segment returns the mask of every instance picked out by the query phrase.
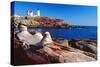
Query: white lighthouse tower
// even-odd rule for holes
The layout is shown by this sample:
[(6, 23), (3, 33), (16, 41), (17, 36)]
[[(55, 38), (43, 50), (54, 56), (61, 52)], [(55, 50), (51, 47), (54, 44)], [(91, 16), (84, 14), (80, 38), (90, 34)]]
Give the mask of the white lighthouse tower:
[(40, 16), (40, 11), (38, 7), (37, 12), (37, 16)]
[(32, 10), (28, 10), (27, 12), (28, 16), (32, 17), (33, 15), (33, 11)]

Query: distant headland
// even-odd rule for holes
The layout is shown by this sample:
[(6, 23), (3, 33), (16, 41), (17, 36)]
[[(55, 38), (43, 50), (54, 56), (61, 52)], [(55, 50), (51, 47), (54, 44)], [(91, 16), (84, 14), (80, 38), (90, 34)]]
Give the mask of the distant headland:
[(16, 27), (20, 24), (26, 25), (27, 27), (38, 28), (84, 28), (84, 26), (75, 25), (71, 25), (63, 20), (64, 19), (52, 18), (45, 16), (41, 16), (40, 10), (39, 7), (35, 13), (34, 14), (32, 10), (27, 10), (27, 16), (22, 16), (18, 14), (13, 14), (15, 15), (11, 16), (11, 23), (14, 24), (15, 28)]

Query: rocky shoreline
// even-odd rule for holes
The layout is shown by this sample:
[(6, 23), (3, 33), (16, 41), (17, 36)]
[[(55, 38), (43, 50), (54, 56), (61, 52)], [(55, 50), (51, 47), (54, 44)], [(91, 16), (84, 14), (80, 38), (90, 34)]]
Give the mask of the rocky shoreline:
[(14, 56), (13, 55), (14, 62), (12, 62), (16, 65), (24, 65), (37, 64), (41, 64), (58, 63), (62, 63), (77, 62), (81, 62), (96, 61), (97, 59), (97, 40), (95, 39), (74, 39), (70, 40), (59, 38), (55, 38), (55, 39), (51, 37), (50, 32), (46, 31), (46, 32), (43, 33), (45, 34), (41, 34), (41, 32), (35, 31), (33, 35), (29, 32), (28, 31), (26, 26), (22, 25), (19, 28), (19, 32), (14, 35), (14, 38), (11, 39), (14, 40), (14, 44), (12, 41), (11, 49), (12, 47), (12, 52), (10, 52), (15, 54), (13, 54)]
[(54, 44), (50, 44), (49, 46), (49, 44), (38, 49), (32, 50), (34, 49), (29, 49), (27, 50), (23, 49), (22, 45), (21, 47), (22, 43), (16, 38), (14, 38), (14, 47), (13, 47), (15, 52), (14, 52), (16, 57), (15, 58), (15, 65), (19, 65), (32, 64), (43, 64), (54, 63), (58, 63), (73, 62), (77, 62), (96, 61), (97, 59), (97, 40), (93, 39), (83, 39), (69, 40), (71, 41), (65, 40), (61, 40), (57, 39), (52, 41), (56, 42)]

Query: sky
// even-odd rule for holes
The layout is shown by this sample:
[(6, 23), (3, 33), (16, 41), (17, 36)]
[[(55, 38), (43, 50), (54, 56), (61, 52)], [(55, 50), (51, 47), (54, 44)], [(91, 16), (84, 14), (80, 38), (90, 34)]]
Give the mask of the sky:
[(27, 16), (27, 10), (32, 10), (34, 15), (35, 12), (36, 14), (36, 12), (39, 7), (41, 16), (46, 16), (51, 18), (55, 18), (62, 19), (67, 23), (74, 25), (78, 25), (91, 26), (96, 26), (97, 24), (97, 7), (95, 6), (88, 6), (78, 5), (60, 4), (61, 5), (57, 4), (43, 3), (29, 2), (20, 2), (22, 1), (18, 2), (20, 1), (14, 1), (16, 2), (12, 2), (11, 7), (11, 12), (12, 16), (14, 14), (18, 14), (22, 16)]

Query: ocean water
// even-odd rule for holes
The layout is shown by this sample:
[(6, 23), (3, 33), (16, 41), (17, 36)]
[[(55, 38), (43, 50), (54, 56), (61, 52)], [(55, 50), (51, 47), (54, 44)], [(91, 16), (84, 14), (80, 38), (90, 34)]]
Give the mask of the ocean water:
[(42, 33), (44, 36), (44, 34), (46, 31), (50, 32), (50, 33), (53, 39), (54, 38), (59, 38), (71, 40), (72, 39), (87, 39), (88, 38), (93, 39), (97, 39), (97, 27), (95, 26), (86, 26), (83, 28), (65, 28), (63, 29), (59, 28), (61, 29), (57, 28), (59, 29), (49, 28), (51, 29), (45, 28), (32, 28), (27, 30), (33, 34), (35, 31), (38, 31)]

